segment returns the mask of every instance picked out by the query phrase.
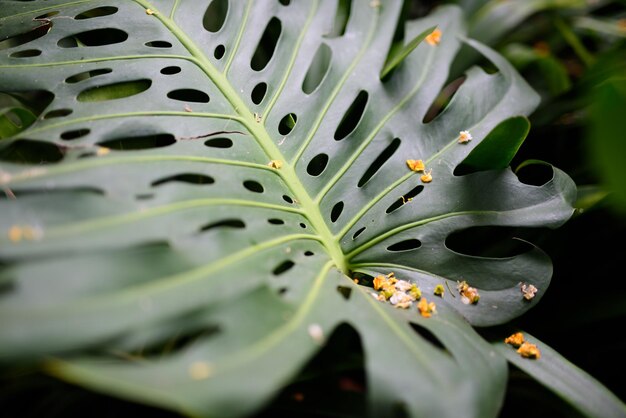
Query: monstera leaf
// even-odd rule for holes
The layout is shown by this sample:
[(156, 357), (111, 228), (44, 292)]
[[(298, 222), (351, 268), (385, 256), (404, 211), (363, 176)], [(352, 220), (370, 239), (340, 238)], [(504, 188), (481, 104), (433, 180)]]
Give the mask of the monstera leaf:
[[(533, 307), (547, 290), (552, 264), (546, 254), (531, 244), (512, 256), (486, 256), (456, 249), (449, 239), (462, 233), (467, 238), (488, 228), (558, 227), (570, 217), (576, 188), (567, 175), (553, 167), (551, 180), (539, 185), (525, 184), (506, 166), (529, 128), (524, 118), (538, 105), (538, 97), (501, 56), (482, 44), (465, 38), (460, 8), (443, 6), (424, 18), (404, 22), (401, 2), (327, 1), (46, 1), (1, 1), (0, 89), (38, 117), (0, 143), (2, 198), (0, 216), (2, 271), (0, 355), (4, 364), (38, 363), (55, 375), (96, 390), (196, 416), (247, 416), (262, 407), (287, 384), (341, 324), (359, 333), (365, 352), (369, 412), (379, 418), (401, 409), (411, 416), (496, 416), (502, 404), (507, 376), (507, 360), (472, 328), (504, 324)], [(449, 104), (434, 119), (425, 117), (447, 80), (450, 64), (464, 42), (492, 62), (497, 72), (472, 67)], [(424, 299), (437, 305), (431, 317), (420, 315), (415, 302), (403, 309), (377, 297), (371, 277), (391, 274), (420, 288)], [(480, 301), (465, 305), (455, 287), (463, 280), (479, 291)], [(535, 298), (527, 301), (519, 288), (523, 282), (538, 288)], [(406, 162), (423, 160), (425, 172), (411, 171)], [(460, 143), (459, 132), (468, 131), (473, 139)], [(433, 296), (436, 285), (445, 285), (442, 297)], [(424, 36), (437, 27), (441, 39)], [(406, 48), (391, 48), (401, 37)], [(187, 341), (166, 349), (175, 338)], [(47, 103), (39, 111), (31, 103)]]

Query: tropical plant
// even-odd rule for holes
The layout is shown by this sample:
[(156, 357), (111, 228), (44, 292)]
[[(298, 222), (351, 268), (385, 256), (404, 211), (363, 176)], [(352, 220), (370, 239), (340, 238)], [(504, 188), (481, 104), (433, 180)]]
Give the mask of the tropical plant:
[[(440, 7), (424, 18), (407, 20), (403, 2), (315, 1), (67, 1), (0, 1), (1, 59), (0, 180), (6, 196), (0, 203), (1, 254), (0, 353), (5, 369), (37, 367), (58, 378), (101, 392), (193, 416), (247, 416), (257, 412), (279, 393), (340, 328), (357, 334), (365, 355), (368, 413), (373, 416), (498, 416), (506, 392), (507, 360), (534, 377), (587, 416), (624, 416), (625, 405), (597, 381), (529, 334), (525, 336), (541, 353), (526, 359), (503, 340), (516, 330), (501, 328), (536, 305), (547, 290), (553, 272), (550, 257), (532, 243), (508, 238), (494, 231), (560, 227), (572, 216), (577, 187), (565, 172), (544, 163), (524, 163), (521, 171), (548, 168), (551, 177), (540, 185), (523, 183), (509, 166), (529, 130), (528, 117), (539, 104), (539, 96), (500, 53), (466, 36), (462, 10), (454, 5)], [(490, 66), (465, 69), (462, 83), (446, 103), (436, 100), (449, 84), (452, 64), (463, 44), (487, 59)]]

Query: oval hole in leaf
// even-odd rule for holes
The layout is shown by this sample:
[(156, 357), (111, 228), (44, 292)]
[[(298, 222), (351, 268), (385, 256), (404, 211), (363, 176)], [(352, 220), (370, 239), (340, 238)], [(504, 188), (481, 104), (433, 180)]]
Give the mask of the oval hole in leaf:
[(287, 195), (283, 195), (282, 197), (284, 201), (290, 204), (293, 204), (294, 202), (292, 198)]
[(451, 233), (446, 237), (445, 244), (447, 248), (458, 253), (463, 254), (480, 257), (505, 258), (512, 257), (527, 252), (533, 248), (531, 245), (524, 241), (515, 238), (524, 232), (514, 227), (494, 226), (479, 226), (468, 228)]
[(11, 36), (7, 38), (0, 41), (0, 50), (17, 47), (35, 40), (40, 38), (44, 36), (49, 32), (53, 25), (51, 21), (45, 21), (40, 25), (26, 32)]
[(111, 45), (124, 42), (128, 39), (128, 34), (120, 29), (108, 28), (103, 28), (101, 29), (95, 29), (68, 36), (58, 41), (57, 45), (62, 48), (89, 47)]
[(23, 58), (34, 57), (38, 56), (42, 54), (42, 51), (37, 49), (27, 49), (29, 50), (24, 50), (15, 52), (10, 55), (11, 58)]
[(176, 141), (175, 137), (170, 134), (151, 134), (153, 135), (137, 136), (133, 136), (111, 139), (98, 143), (98, 145), (108, 148), (121, 151), (157, 148), (168, 146), (175, 143)]
[(279, 2), (281, 5), (286, 6), (290, 5), (290, 0), (279, 0)]
[(386, 213), (389, 214), (393, 212), (409, 202), (409, 201), (420, 193), (424, 190), (424, 185), (418, 185), (412, 189), (402, 197), (397, 200), (391, 205), (386, 209)]
[(354, 240), (366, 230), (366, 227), (363, 227), (359, 229), (353, 234), (352, 239)]
[(224, 56), (225, 52), (225, 46), (220, 44), (220, 45), (217, 46), (214, 51), (214, 57), (219, 60), (220, 59)]
[(554, 178), (554, 172), (551, 166), (541, 162), (535, 163), (528, 162), (528, 164), (524, 164), (518, 167), (515, 172), (521, 182), (527, 184), (537, 186), (542, 186)]
[(67, 83), (73, 84), (78, 82), (83, 81), (96, 76), (107, 74), (112, 72), (112, 69), (108, 68), (102, 68), (104, 69), (99, 69), (82, 72), (69, 77), (64, 81)]
[(334, 134), (334, 140), (339, 141), (347, 137), (356, 128), (362, 117), (365, 111), (369, 96), (367, 92), (363, 90), (361, 90), (344, 115)]
[(161, 74), (168, 75), (172, 75), (177, 74), (181, 72), (181, 68), (177, 66), (169, 66), (161, 69)]
[(297, 121), (297, 117), (295, 113), (291, 113), (289, 114), (284, 116), (281, 120), (278, 127), (279, 134), (283, 135), (287, 135), (293, 130), (296, 125)]
[(194, 173), (186, 173), (182, 174), (179, 174), (162, 178), (151, 183), (151, 186), (155, 187), (166, 183), (173, 182), (180, 182), (199, 185), (209, 185), (215, 183), (215, 180), (211, 177), (206, 175)]
[(337, 290), (338, 292), (345, 300), (349, 300), (352, 292), (352, 289), (348, 287), (344, 286), (337, 286)]
[(308, 257), (313, 256), (314, 254), (314, 252), (308, 250), (304, 252), (304, 255)]
[(20, 164), (46, 164), (60, 162), (63, 158), (63, 154), (60, 148), (53, 144), (41, 141), (25, 139), (21, 139), (12, 143), (6, 147), (0, 150), (0, 160), (2, 161)]
[(204, 143), (205, 146), (215, 148), (223, 148), (221, 149), (231, 148), (233, 145), (233, 141), (229, 138), (221, 137), (217, 137), (219, 138), (213, 138), (206, 141)]
[(116, 13), (119, 9), (117, 7), (109, 6), (105, 6), (103, 7), (99, 7), (88, 10), (79, 14), (74, 17), (75, 20), (82, 20), (111, 15)]
[(302, 91), (306, 94), (310, 94), (317, 89), (330, 69), (330, 65), (332, 57), (332, 50), (326, 43), (321, 43), (308, 69), (302, 84)]
[(299, 222), (299, 226), (303, 229), (306, 229), (307, 227), (307, 225), (306, 224), (301, 222), (300, 224)]
[(328, 32), (325, 36), (331, 38), (343, 36), (345, 32), (351, 13), (352, 0), (339, 0), (337, 3), (337, 8), (335, 13), (335, 17), (332, 30)]
[(410, 322), (412, 329), (421, 337), (430, 343), (435, 347), (443, 351), (447, 351), (447, 350), (443, 343), (429, 330), (424, 327), (418, 325), (414, 323)]
[(241, 219), (236, 219), (227, 219), (220, 221), (208, 224), (200, 228), (199, 232), (205, 232), (214, 229), (221, 228), (244, 229), (246, 225)]
[(307, 173), (312, 176), (319, 176), (323, 172), (327, 165), (329, 160), (329, 156), (327, 154), (321, 153), (312, 158), (307, 167)]
[(332, 208), (330, 216), (331, 222), (335, 223), (341, 214), (344, 208), (344, 203), (343, 201), (339, 201)]
[(171, 99), (185, 102), (202, 103), (208, 103), (210, 99), (207, 93), (194, 89), (179, 89), (171, 91), (166, 96)]
[(253, 180), (247, 180), (243, 182), (244, 187), (248, 190), (255, 193), (263, 193), (264, 189), (262, 185), (258, 182)]
[(268, 218), (268, 223), (272, 224), (273, 225), (281, 225), (285, 224), (285, 221), (281, 219), (273, 218), (269, 219)]
[(72, 111), (74, 110), (65, 108), (63, 109), (56, 109), (48, 112), (42, 117), (45, 119), (49, 119), (67, 116), (74, 112)]
[(286, 260), (273, 269), (272, 274), (277, 276), (282, 274), (286, 272), (292, 268), (295, 264), (294, 262), (290, 260)]
[(385, 149), (367, 169), (359, 181), (357, 186), (360, 188), (368, 182), (376, 173), (388, 159), (392, 157), (399, 147), (402, 141), (398, 138), (394, 138), (392, 141)]
[(229, 138), (224, 138), (220, 137), (218, 138), (212, 138), (204, 142), (204, 143), (207, 147), (216, 148), (229, 148), (233, 146), (233, 140)]
[(133, 96), (143, 92), (149, 89), (152, 83), (152, 81), (148, 79), (141, 79), (139, 80), (127, 81), (88, 88), (79, 93), (76, 100), (83, 102), (97, 102), (125, 98)]
[(387, 247), (387, 250), (391, 252), (398, 252), (409, 251), (417, 249), (421, 246), (421, 242), (416, 239), (407, 239), (409, 240), (404, 240), (397, 243), (391, 245)]
[(158, 40), (154, 41), (146, 42), (144, 45), (148, 47), (155, 48), (171, 48), (172, 44), (170, 42)]
[(445, 110), (458, 90), (467, 78), (466, 76), (461, 76), (450, 83), (443, 88), (437, 97), (436, 97), (426, 113), (423, 119), (423, 123), (428, 123), (435, 119), (439, 115)]
[(279, 19), (273, 16), (266, 27), (253, 56), (250, 64), (252, 69), (256, 71), (260, 71), (264, 69), (271, 59), (273, 55), (282, 30), (282, 25)]
[(229, 3), (228, 0), (213, 0), (207, 8), (205, 13), (203, 17), (203, 26), (207, 31), (215, 33), (219, 31), (222, 27), (225, 21), (227, 15)]
[(90, 133), (90, 129), (84, 128), (80, 129), (69, 131), (64, 132), (60, 135), (62, 140), (72, 140), (80, 138), (85, 136), (89, 134)]
[(267, 85), (265, 82), (261, 82), (256, 85), (253, 89), (251, 95), (251, 99), (254, 104), (260, 104), (264, 98), (267, 91)]

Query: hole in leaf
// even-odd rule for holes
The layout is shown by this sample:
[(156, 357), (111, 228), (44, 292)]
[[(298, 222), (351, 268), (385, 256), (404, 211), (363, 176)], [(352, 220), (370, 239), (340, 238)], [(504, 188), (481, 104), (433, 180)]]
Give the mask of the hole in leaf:
[(219, 31), (222, 27), (225, 21), (227, 15), (229, 2), (226, 0), (213, 0), (207, 8), (203, 18), (203, 26), (207, 31), (215, 33)]
[(267, 91), (267, 85), (265, 82), (261, 82), (256, 85), (253, 89), (251, 95), (251, 99), (254, 104), (260, 104), (263, 100)]
[(350, 298), (352, 290), (351, 288), (343, 286), (337, 286), (337, 290), (345, 300), (348, 300)]
[(208, 103), (210, 99), (208, 95), (201, 91), (194, 89), (180, 89), (171, 91), (166, 96), (171, 99), (180, 101), (198, 103)]
[(153, 81), (146, 79), (137, 80), (115, 83), (89, 88), (78, 93), (77, 100), (83, 102), (97, 102), (125, 98), (133, 96), (143, 92), (149, 89)]
[(284, 295), (288, 290), (288, 288), (286, 287), (282, 287), (278, 289), (278, 294), (280, 295)]
[(71, 84), (86, 80), (93, 77), (110, 73), (113, 71), (109, 68), (105, 68), (103, 69), (99, 69), (88, 71), (82, 72), (69, 77), (64, 81)]
[(279, 134), (283, 135), (287, 135), (293, 130), (296, 125), (297, 121), (297, 117), (294, 113), (290, 113), (282, 118), (279, 124), (278, 128)]
[(52, 11), (38, 16), (33, 19), (34, 20), (44, 20), (51, 17), (58, 15), (61, 12), (57, 11)]
[(0, 50), (12, 48), (31, 42), (44, 36), (49, 32), (52, 27), (52, 21), (43, 21), (42, 24), (32, 29), (27, 32), (11, 36), (7, 38), (0, 41)]
[(284, 201), (290, 204), (293, 204), (294, 202), (292, 198), (286, 195), (283, 195), (282, 197)]
[(354, 240), (366, 230), (366, 227), (363, 227), (359, 229), (353, 234), (352, 239)]
[(302, 89), (305, 94), (311, 94), (321, 83), (329, 70), (332, 57), (332, 51), (328, 45), (321, 43), (308, 69), (302, 84)]
[(361, 187), (367, 183), (378, 171), (387, 160), (392, 157), (399, 147), (402, 141), (398, 138), (394, 138), (393, 140), (385, 149), (367, 169), (361, 178), (358, 183), (358, 187)]
[(68, 109), (64, 108), (65, 109), (58, 109), (47, 112), (43, 117), (45, 119), (50, 119), (54, 118), (63, 117), (71, 114), (73, 111), (72, 109)]
[(522, 167), (515, 172), (519, 180), (523, 183), (536, 186), (541, 186), (550, 181), (554, 177), (554, 173), (552, 167), (548, 165), (544, 164), (533, 164)]
[(25, 58), (38, 56), (42, 54), (42, 51), (37, 49), (30, 49), (26, 50), (20, 51), (15, 52), (10, 55), (11, 58)]
[(262, 185), (258, 182), (253, 180), (245, 180), (243, 184), (246, 189), (255, 193), (263, 193), (264, 189)]
[(212, 184), (216, 181), (211, 177), (206, 175), (191, 173), (183, 173), (185, 174), (180, 174), (166, 177), (152, 182), (151, 186), (158, 186), (170, 182), (181, 182), (200, 185), (207, 185)]
[(114, 14), (118, 11), (118, 7), (108, 6), (99, 7), (88, 10), (79, 14), (74, 17), (74, 19), (79, 20), (89, 19), (92, 18), (106, 16)]
[(63, 158), (63, 154), (60, 148), (53, 144), (45, 142), (25, 139), (21, 139), (12, 143), (6, 147), (0, 150), (0, 160), (13, 163), (24, 164), (46, 164), (60, 162)]
[(423, 338), (434, 346), (442, 350), (447, 351), (443, 343), (429, 330), (421, 326), (411, 322), (410, 324), (412, 328), (419, 336)]
[(161, 69), (161, 74), (168, 75), (173, 75), (181, 72), (181, 68), (177, 66), (169, 66)]
[(148, 47), (157, 48), (171, 48), (172, 44), (170, 42), (158, 40), (154, 41), (146, 42), (144, 45)]
[[(32, 90), (28, 91), (18, 91), (20, 92), (3, 91), (3, 93), (13, 97), (22, 103), (27, 108), (33, 112), (38, 118), (49, 106), (55, 97), (53, 93), (45, 90)], [(17, 115), (15, 122), (21, 124), (21, 119)]]
[(85, 47), (90, 47), (112, 45), (126, 41), (128, 37), (127, 33), (119, 29), (107, 28), (96, 29), (83, 32), (66, 37), (58, 41), (57, 45), (62, 48)]
[(472, 256), (501, 258), (512, 257), (527, 252), (533, 248), (531, 245), (519, 239), (515, 239), (522, 231), (514, 227), (492, 226), (478, 226), (464, 229), (460, 231), (453, 232), (446, 237), (445, 243), (446, 247), (455, 252)]
[(260, 71), (264, 69), (271, 59), (273, 55), (281, 33), (282, 27), (280, 20), (275, 17), (273, 17), (267, 25), (259, 43), (251, 60), (251, 68), (256, 71)]
[(306, 224), (301, 222), (300, 224), (299, 222), (299, 226), (303, 229), (306, 229), (307, 227), (307, 225)]
[(308, 250), (304, 252), (304, 255), (308, 257), (313, 256), (314, 254), (314, 252), (310, 251), (308, 251)]
[(421, 246), (421, 242), (416, 239), (408, 239), (391, 245), (387, 247), (387, 250), (391, 252), (398, 252), (409, 251), (417, 249)]
[(157, 148), (168, 146), (175, 143), (176, 141), (175, 137), (170, 134), (152, 134), (154, 135), (137, 136), (133, 136), (111, 139), (97, 144), (111, 149), (124, 151), (129, 150), (135, 150)]
[(312, 176), (319, 176), (323, 172), (327, 165), (330, 157), (326, 154), (322, 153), (317, 155), (313, 158), (311, 160), (307, 166), (307, 173)]
[(206, 141), (204, 143), (205, 146), (215, 148), (220, 148), (224, 149), (227, 148), (231, 148), (233, 145), (233, 141), (229, 138), (221, 137), (217, 137), (219, 138), (213, 138)]
[(331, 38), (335, 37), (339, 37), (344, 35), (351, 12), (352, 0), (339, 0), (338, 2), (332, 29), (325, 35)]
[(428, 123), (435, 119), (439, 115), (443, 112), (448, 105), (460, 87), (464, 82), (467, 76), (461, 76), (453, 81), (443, 88), (439, 95), (435, 99), (426, 113), (423, 119), (423, 123)]
[(292, 268), (295, 264), (294, 262), (290, 260), (286, 260), (273, 269), (272, 274), (277, 276), (282, 274), (286, 272)]
[(224, 220), (208, 224), (200, 228), (199, 232), (205, 232), (214, 229), (223, 228), (240, 229), (244, 229), (246, 225), (242, 220), (238, 219), (226, 219)]
[(64, 140), (72, 140), (83, 137), (89, 134), (90, 133), (90, 129), (84, 128), (83, 129), (79, 129), (70, 131), (63, 132), (60, 137)]
[(290, 4), (290, 0), (279, 0), (280, 4), (284, 6), (288, 6)]
[(344, 115), (334, 135), (334, 140), (340, 141), (350, 134), (356, 128), (364, 113), (368, 100), (368, 92), (361, 90)]
[(273, 219), (268, 219), (268, 221), (270, 224), (277, 225), (281, 225), (285, 224), (284, 220), (275, 218), (271, 218)]
[(214, 57), (219, 60), (220, 59), (224, 56), (225, 52), (225, 46), (220, 44), (220, 45), (217, 46), (214, 51)]
[(423, 191), (424, 187), (423, 185), (418, 185), (412, 189), (407, 193), (396, 201), (386, 209), (386, 213), (389, 214), (393, 212), (409, 202), (413, 198)]
[(335, 223), (341, 214), (344, 208), (344, 202), (342, 201), (338, 201), (333, 207), (331, 211), (331, 215), (330, 216), (331, 222)]

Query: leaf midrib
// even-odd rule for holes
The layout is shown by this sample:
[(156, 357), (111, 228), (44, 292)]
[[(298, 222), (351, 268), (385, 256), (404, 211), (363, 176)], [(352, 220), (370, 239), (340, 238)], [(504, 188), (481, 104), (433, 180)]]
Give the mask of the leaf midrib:
[(293, 194), (311, 225), (320, 237), (321, 241), (338, 269), (347, 274), (349, 270), (343, 253), (339, 244), (328, 227), (319, 209), (304, 187), (297, 175), (294, 166), (287, 161), (282, 153), (274, 143), (263, 124), (257, 121), (256, 115), (251, 111), (227, 79), (206, 57), (201, 50), (172, 19), (164, 15), (147, 0), (136, 0), (134, 1), (145, 9), (150, 9), (155, 13), (151, 16), (156, 18), (173, 34), (197, 61), (198, 67), (202, 70), (221, 92), (231, 105), (236, 113), (240, 116), (241, 122), (256, 139), (259, 145), (268, 157), (268, 163), (272, 160), (278, 160), (284, 162), (281, 170), (275, 170), (276, 174), (281, 178)]

